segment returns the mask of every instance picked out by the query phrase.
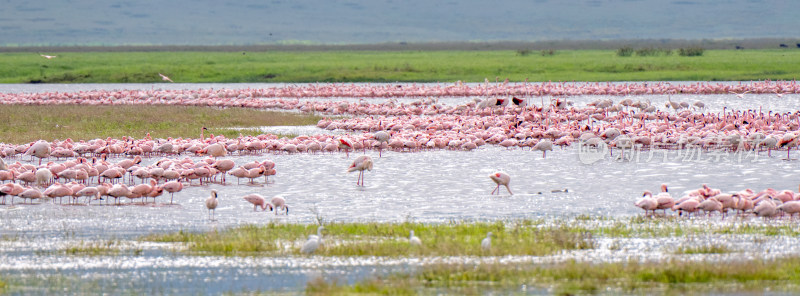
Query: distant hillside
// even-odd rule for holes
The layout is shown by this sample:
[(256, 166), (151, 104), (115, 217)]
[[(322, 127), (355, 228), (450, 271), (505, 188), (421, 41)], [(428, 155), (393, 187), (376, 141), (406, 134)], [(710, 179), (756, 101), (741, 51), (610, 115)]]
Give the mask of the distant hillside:
[(347, 0), (270, 1), (256, 0), (176, 0), (110, 1), (100, 0), (22, 1), (0, 0), (0, 46), (52, 46), (75, 45), (107, 46), (128, 45), (271, 45), (410, 43), (426, 43), (573, 40), (661, 39), (718, 40), (761, 38), (798, 38), (800, 1), (737, 0), (715, 1), (609, 0), (576, 0), (572, 1), (542, 0), (480, 1), (379, 0), (369, 1)]

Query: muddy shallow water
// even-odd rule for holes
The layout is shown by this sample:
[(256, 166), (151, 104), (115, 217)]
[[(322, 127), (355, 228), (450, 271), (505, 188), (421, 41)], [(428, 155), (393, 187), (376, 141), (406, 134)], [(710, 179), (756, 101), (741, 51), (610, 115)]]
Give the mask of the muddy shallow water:
[[(674, 197), (705, 184), (727, 192), (751, 188), (757, 191), (767, 188), (798, 190), (799, 161), (784, 161), (786, 152), (737, 153), (688, 150), (659, 150), (627, 151), (629, 159), (618, 160), (619, 151), (594, 153), (588, 161), (586, 151), (573, 146), (548, 152), (545, 159), (540, 152), (487, 145), (473, 151), (384, 152), (382, 156), (368, 151), (375, 161), (374, 170), (366, 173), (364, 188), (356, 186), (356, 173), (346, 173), (346, 169), (359, 153), (309, 154), (228, 155), (238, 164), (269, 159), (276, 163), (277, 175), (251, 184), (228, 175), (227, 184), (195, 184), (174, 195), (176, 205), (168, 205), (169, 195), (160, 196), (156, 205), (61, 205), (50, 202), (33, 205), (0, 206), (0, 273), (11, 281), (34, 287), (11, 293), (44, 294), (72, 291), (93, 294), (99, 291), (159, 294), (184, 294), (262, 291), (295, 293), (302, 290), (306, 281), (319, 276), (351, 283), (375, 272), (401, 271), (439, 260), (474, 262), (478, 260), (501, 260), (532, 263), (572, 259), (602, 262), (665, 257), (675, 246), (687, 244), (722, 243), (738, 251), (731, 255), (714, 255), (725, 261), (744, 254), (753, 258), (770, 258), (800, 254), (796, 237), (715, 236), (706, 238), (596, 239), (597, 249), (540, 257), (466, 258), (343, 258), (301, 257), (255, 258), (187, 256), (171, 251), (171, 245), (136, 242), (141, 235), (187, 230), (202, 231), (247, 224), (331, 222), (413, 222), (483, 221), (525, 219), (561, 220), (589, 215), (623, 219), (642, 213), (633, 204), (645, 190), (657, 191), (660, 184), (667, 183)], [(690, 101), (703, 100), (713, 113), (727, 108), (772, 110), (779, 112), (796, 111), (800, 96), (749, 95), (742, 99), (734, 95), (672, 96), (673, 100)], [(116, 256), (64, 256), (63, 248), (85, 242), (110, 240), (128, 244), (141, 253), (123, 252)], [(290, 208), (288, 216), (253, 210), (252, 206), (241, 198), (248, 193), (285, 197)], [(512, 195), (503, 189), (498, 197), (489, 194), (495, 186), (487, 176), (498, 169), (510, 174)], [(203, 202), (214, 188), (220, 193), (215, 222), (209, 220)], [(330, 132), (311, 127), (272, 127), (264, 130), (277, 133), (309, 134)], [(686, 220), (688, 224), (729, 223), (714, 217)], [(670, 96), (635, 97), (662, 105)], [(586, 96), (569, 98), (581, 106), (600, 97)], [(439, 102), (457, 104), (472, 98), (446, 98)], [(744, 218), (749, 223), (798, 223), (788, 221), (764, 222), (755, 218)], [(159, 158), (144, 159), (142, 165), (149, 165)], [(548, 293), (539, 289), (525, 293)], [(31, 161), (25, 157), (9, 161)]]

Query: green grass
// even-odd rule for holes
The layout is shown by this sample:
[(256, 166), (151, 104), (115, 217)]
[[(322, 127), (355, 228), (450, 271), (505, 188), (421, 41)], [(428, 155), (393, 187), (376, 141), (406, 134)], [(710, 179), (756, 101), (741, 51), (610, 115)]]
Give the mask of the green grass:
[[(337, 223), (325, 225), (325, 245), (315, 253), (325, 256), (460, 256), (546, 255), (569, 249), (587, 249), (593, 247), (588, 233), (578, 233), (564, 227), (538, 227), (524, 221), (520, 223), (515, 222), (426, 224), (418, 223)], [(299, 247), (308, 235), (316, 232), (316, 226), (289, 224), (269, 224), (265, 226), (251, 225), (203, 233), (180, 232), (168, 234), (154, 235), (142, 238), (148, 241), (185, 243), (190, 253), (244, 256), (274, 256), (290, 254), (299, 254)], [(479, 244), (489, 231), (493, 232), (492, 247), (490, 251), (483, 251)], [(424, 242), (421, 247), (410, 246), (407, 239), (410, 230), (414, 230), (416, 235)]]
[(374, 277), (352, 285), (346, 285), (318, 280), (308, 282), (306, 294), (335, 295), (364, 294), (395, 294), (402, 295), (450, 293), (482, 295), (493, 291), (503, 294), (518, 292), (521, 285), (529, 286), (528, 290), (539, 289), (563, 295), (604, 293), (669, 294), (678, 294), (710, 292), (758, 292), (768, 288), (772, 291), (798, 291), (800, 279), (800, 258), (794, 257), (775, 260), (756, 260), (729, 262), (698, 262), (672, 261), (649, 263), (635, 261), (597, 264), (571, 261), (560, 263), (538, 265), (524, 264), (436, 265), (424, 267), (415, 272), (393, 274), (385, 277)]
[(67, 247), (64, 251), (65, 254), (73, 256), (98, 256), (119, 255), (125, 253), (129, 253), (133, 255), (141, 255), (142, 249), (123, 250), (119, 244), (119, 241), (110, 240), (108, 241), (95, 241), (87, 242), (81, 241), (80, 243)]
[[(791, 223), (781, 224), (762, 224), (757, 221), (749, 222), (738, 222), (733, 219), (729, 223), (709, 224), (699, 222), (694, 223), (671, 216), (665, 217), (649, 217), (635, 216), (637, 217), (605, 220), (601, 217), (594, 220), (586, 220), (582, 217), (578, 217), (575, 222), (569, 225), (577, 231), (587, 231), (596, 236), (619, 238), (648, 237), (664, 237), (694, 235), (748, 235), (781, 236), (795, 236), (800, 235), (800, 230)], [(557, 223), (569, 224), (569, 221), (561, 221)], [(594, 223), (599, 220), (603, 223)]]
[(286, 51), (232, 52), (60, 52), (57, 58), (47, 60), (34, 53), (0, 53), (0, 83), (104, 83), (161, 82), (158, 72), (168, 75), (176, 82), (196, 83), (201, 82), (425, 82), (447, 81), (483, 82), (486, 77), (493, 82), (495, 77), (508, 78), (512, 81), (522, 81), (527, 78), (531, 81), (676, 81), (765, 80), (788, 80), (800, 77), (800, 51), (774, 50), (706, 50), (702, 56), (687, 57), (674, 54), (666, 56), (639, 56), (619, 57), (614, 50), (560, 50), (550, 55), (521, 54), (513, 50), (481, 51), (452, 51)]
[[(204, 126), (209, 129), (206, 134), (224, 135), (230, 138), (238, 137), (240, 133), (246, 135), (257, 135), (262, 133), (252, 127), (282, 125), (314, 125), (322, 118), (316, 116), (264, 111), (244, 108), (234, 108), (222, 109), (207, 107), (167, 106), (93, 106), (61, 105), (30, 106), (22, 105), (5, 105), (0, 110), (0, 122), (5, 122), (0, 127), (0, 142), (21, 144), (43, 139), (48, 141), (70, 138), (76, 141), (110, 137), (119, 138), (125, 136), (141, 139), (149, 132), (153, 138), (200, 138), (200, 129)], [(232, 131), (231, 127), (252, 128)]]
[[(539, 220), (528, 220), (497, 222), (454, 222), (442, 224), (404, 223), (337, 223), (326, 225), (326, 245), (315, 254), (326, 256), (434, 256), (529, 255), (538, 256), (551, 254), (566, 250), (594, 248), (591, 237), (625, 238), (732, 235), (795, 236), (800, 234), (791, 224), (781, 225), (770, 225), (755, 223), (710, 224), (704, 223), (687, 223), (670, 219), (631, 218), (603, 220), (598, 224), (581, 217), (574, 220), (561, 220), (549, 223)], [(298, 253), (299, 247), (309, 235), (316, 232), (316, 226), (289, 224), (269, 224), (265, 226), (250, 225), (204, 233), (182, 232), (146, 236), (142, 240), (165, 242), (177, 242), (186, 244), (190, 253), (244, 256), (278, 256)], [(734, 252), (725, 246), (710, 245), (711, 246), (683, 247), (673, 252), (677, 254), (705, 254)], [(490, 230), (494, 234), (492, 251), (484, 252), (480, 249), (480, 242)], [(423, 247), (410, 246), (407, 239), (410, 230), (414, 230), (416, 235), (423, 241)]]
[(682, 246), (675, 250), (674, 254), (721, 254), (733, 252), (732, 249), (724, 245), (708, 244), (710, 245), (690, 246)]

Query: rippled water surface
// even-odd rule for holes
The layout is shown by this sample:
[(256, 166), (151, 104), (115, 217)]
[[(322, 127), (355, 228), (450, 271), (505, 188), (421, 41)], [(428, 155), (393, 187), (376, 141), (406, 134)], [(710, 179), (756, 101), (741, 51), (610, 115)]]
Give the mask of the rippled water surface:
[[(183, 230), (196, 231), (219, 229), (243, 224), (288, 223), (315, 223), (319, 217), (326, 222), (436, 222), (520, 219), (567, 219), (582, 215), (623, 218), (642, 214), (632, 203), (646, 190), (657, 191), (660, 184), (667, 183), (674, 197), (704, 184), (727, 191), (798, 188), (799, 162), (784, 160), (786, 151), (768, 154), (662, 150), (628, 151), (628, 159), (618, 160), (619, 151), (601, 152), (599, 162), (581, 161), (579, 149), (574, 146), (549, 152), (545, 158), (538, 152), (487, 145), (473, 151), (384, 152), (382, 156), (368, 151), (375, 161), (374, 170), (366, 173), (364, 188), (356, 186), (356, 173), (347, 173), (346, 168), (360, 152), (346, 154), (275, 154), (228, 156), (238, 164), (269, 159), (276, 163), (277, 175), (251, 184), (228, 175), (227, 184), (195, 184), (174, 195), (175, 205), (168, 205), (169, 194), (160, 197), (157, 205), (83, 205), (69, 206), (49, 203), (0, 207), (0, 233), (7, 239), (0, 242), (0, 270), (14, 280), (30, 284), (40, 282), (42, 289), (17, 292), (47, 294), (61, 288), (76, 291), (135, 291), (139, 293), (213, 293), (253, 291), (296, 292), (311, 278), (319, 275), (351, 282), (377, 271), (388, 272), (418, 266), (428, 259), (344, 258), (243, 258), (186, 256), (170, 251), (170, 246), (137, 242), (137, 238), (143, 235)], [(781, 112), (796, 111), (800, 96), (786, 95), (781, 99), (767, 95), (737, 97), (733, 95), (674, 96), (670, 99), (685, 101), (703, 100), (712, 112), (721, 111), (723, 107), (738, 109), (763, 109)], [(80, 241), (115, 240), (134, 244), (141, 254), (124, 254), (117, 256), (68, 256), (56, 251)], [(666, 239), (623, 241), (621, 251), (609, 253), (608, 247), (570, 256), (612, 259), (644, 254), (671, 243)], [(285, 197), (290, 208), (289, 215), (276, 215), (271, 212), (257, 212), (241, 197), (250, 193)], [(500, 197), (489, 195), (495, 185), (487, 176), (498, 169), (511, 174), (511, 196), (502, 188)], [(203, 202), (214, 188), (220, 192), (215, 221), (209, 221)], [(271, 127), (264, 130), (277, 133), (308, 134), (327, 132), (313, 127)], [(731, 237), (724, 240), (728, 244), (746, 249), (753, 244), (751, 238)], [(778, 238), (764, 243), (776, 246), (799, 245), (796, 238)], [(579, 106), (599, 98), (587, 96), (570, 98)], [(663, 104), (669, 96), (635, 97)], [(5, 85), (4, 92), (27, 92), (35, 90)], [(772, 253), (800, 254), (795, 248), (776, 248)], [(472, 98), (448, 98), (441, 102), (462, 102)], [(543, 258), (517, 258), (522, 262), (535, 262)], [(143, 160), (143, 166), (156, 162), (157, 158)], [(26, 157), (6, 161), (31, 161)], [(611, 243), (600, 239), (599, 246)]]

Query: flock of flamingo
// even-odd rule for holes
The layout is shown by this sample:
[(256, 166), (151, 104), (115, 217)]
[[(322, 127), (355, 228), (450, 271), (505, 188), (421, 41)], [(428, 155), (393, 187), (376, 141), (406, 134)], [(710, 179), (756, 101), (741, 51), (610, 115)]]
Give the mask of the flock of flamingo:
[(665, 215), (667, 210), (677, 211), (680, 215), (701, 212), (707, 215), (717, 212), (724, 219), (729, 210), (741, 215), (753, 214), (759, 217), (772, 218), (787, 215), (791, 218), (796, 214), (800, 214), (800, 192), (796, 193), (790, 190), (777, 191), (771, 188), (756, 192), (749, 188), (733, 193), (724, 193), (719, 189), (709, 187), (705, 184), (700, 188), (689, 191), (681, 198), (675, 199), (670, 195), (666, 184), (662, 184), (660, 193), (654, 195), (649, 191), (644, 191), (642, 198), (635, 202), (636, 206), (643, 209), (646, 215), (655, 215), (657, 210), (662, 210)]
[[(39, 162), (0, 164), (0, 182), (11, 182), (0, 186), (0, 195), (21, 197), (24, 201), (46, 197), (88, 203), (101, 199), (106, 202), (123, 198), (146, 203), (167, 191), (172, 195), (186, 184), (225, 181), (226, 175), (253, 180), (275, 174), (275, 164), (269, 160), (238, 165), (223, 156), (237, 154), (288, 153), (330, 153), (375, 150), (414, 151), (433, 149), (472, 150), (487, 144), (541, 151), (543, 157), (556, 146), (566, 147), (574, 143), (592, 146), (604, 144), (613, 149), (681, 149), (692, 147), (732, 151), (751, 150), (786, 150), (788, 160), (792, 149), (800, 145), (800, 112), (779, 113), (765, 110), (724, 110), (707, 113), (703, 101), (683, 102), (678, 97), (683, 94), (728, 94), (742, 97), (746, 94), (771, 94), (777, 96), (800, 93), (800, 84), (793, 81), (764, 81), (735, 84), (694, 83), (688, 84), (654, 83), (504, 83), (469, 85), (460, 82), (450, 85), (393, 85), (319, 84), (252, 89), (148, 90), (105, 90), (72, 92), (0, 93), (0, 104), (50, 105), (55, 104), (99, 105), (172, 105), (289, 110), (324, 115), (317, 128), (346, 131), (340, 135), (302, 135), (291, 139), (270, 134), (232, 138), (202, 134), (199, 139), (154, 139), (147, 135), (142, 138), (38, 141), (19, 145), (0, 142), (0, 156), (9, 159), (26, 155), (39, 158)], [(268, 200), (262, 196), (248, 196), (244, 199), (263, 209), (289, 211), (283, 198)], [(372, 169), (373, 161), (367, 156), (359, 156), (347, 171), (359, 171), (357, 184), (363, 186), (363, 172)], [(688, 212), (692, 199), (699, 205), (718, 198), (698, 192), (690, 201), (679, 200), (669, 207)], [(619, 100), (600, 99), (583, 106), (574, 106), (567, 98), (577, 95), (619, 96)], [(489, 176), (498, 185), (492, 193), (500, 193), (499, 186), (505, 186), (510, 195), (509, 176), (502, 171)], [(662, 106), (650, 102), (645, 95), (674, 95)], [(143, 157), (162, 157), (152, 165), (144, 167), (139, 165)], [(448, 104), (447, 97), (475, 97), (465, 102)], [(653, 204), (647, 196), (639, 205), (649, 212)], [(106, 163), (106, 156), (128, 157), (117, 163)], [(217, 206), (214, 193), (206, 203), (210, 211)], [(752, 200), (756, 207), (771, 193), (765, 193)], [(204, 155), (205, 159), (195, 162), (186, 155)], [(657, 202), (656, 209), (665, 209), (666, 203)], [(128, 175), (129, 188), (122, 180)], [(388, 98), (371, 102), (368, 98)], [(399, 98), (413, 98), (404, 103)], [(66, 159), (59, 163), (51, 160)]]

